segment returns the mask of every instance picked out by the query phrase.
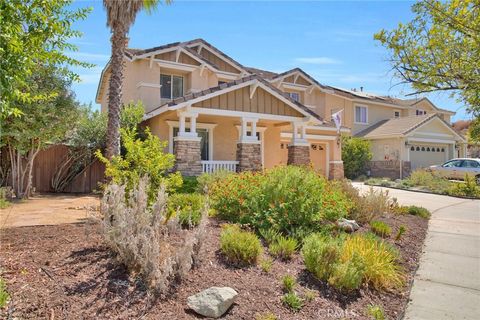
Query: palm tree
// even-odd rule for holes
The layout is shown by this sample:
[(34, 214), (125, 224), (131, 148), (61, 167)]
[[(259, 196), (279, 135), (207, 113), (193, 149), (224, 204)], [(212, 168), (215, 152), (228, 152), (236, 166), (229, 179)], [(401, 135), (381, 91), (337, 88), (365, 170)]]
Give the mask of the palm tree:
[[(108, 159), (116, 155), (120, 155), (120, 136), (119, 132), (120, 122), (120, 113), (122, 96), (123, 71), (124, 67), (123, 62), (127, 39), (127, 35), (130, 28), (134, 22), (137, 14), (144, 9), (149, 12), (156, 8), (160, 0), (102, 0), (107, 13), (107, 25), (112, 31), (111, 43), (112, 49), (110, 63), (110, 74), (108, 100), (108, 119), (106, 149), (106, 155)], [(171, 0), (166, 0), (164, 3), (169, 4)]]

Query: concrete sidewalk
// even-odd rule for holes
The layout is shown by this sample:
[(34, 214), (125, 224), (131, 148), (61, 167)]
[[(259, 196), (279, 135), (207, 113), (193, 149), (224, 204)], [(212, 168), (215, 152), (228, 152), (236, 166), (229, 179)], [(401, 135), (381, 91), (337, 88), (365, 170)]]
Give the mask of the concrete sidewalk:
[[(390, 195), (397, 198), (400, 204), (422, 206), (430, 210), (432, 214), (418, 271), (415, 276), (414, 282), (406, 312), (405, 319), (413, 320), (430, 319), (480, 319), (480, 200), (469, 200), (443, 196), (392, 189), (375, 187), (375, 189), (389, 190)], [(356, 187), (362, 190), (368, 190), (369, 187), (359, 183), (353, 183)]]

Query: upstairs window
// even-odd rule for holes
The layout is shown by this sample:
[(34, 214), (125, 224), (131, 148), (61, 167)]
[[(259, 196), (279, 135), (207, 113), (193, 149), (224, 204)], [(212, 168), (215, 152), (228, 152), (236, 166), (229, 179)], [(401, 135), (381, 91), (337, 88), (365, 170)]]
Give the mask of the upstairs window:
[(300, 101), (300, 97), (299, 93), (293, 92), (289, 92), (288, 95), (294, 100), (298, 102)]
[(394, 117), (397, 118), (401, 117), (400, 116), (400, 112), (399, 111), (395, 111), (394, 113)]
[(368, 122), (368, 118), (367, 107), (365, 106), (355, 106), (355, 123), (362, 124), (367, 124)]
[(162, 99), (174, 99), (183, 96), (184, 89), (183, 84), (183, 77), (181, 76), (170, 75), (164, 74), (160, 74), (161, 96)]
[(417, 109), (416, 112), (417, 117), (419, 115), (425, 115), (426, 113), (427, 112), (421, 109)]

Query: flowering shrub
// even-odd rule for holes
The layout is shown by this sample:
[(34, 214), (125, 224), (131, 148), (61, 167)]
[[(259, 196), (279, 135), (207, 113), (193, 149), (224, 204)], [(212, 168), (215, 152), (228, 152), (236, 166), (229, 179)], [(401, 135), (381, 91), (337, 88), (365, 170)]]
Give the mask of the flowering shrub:
[(172, 195), (168, 198), (168, 213), (170, 217), (177, 216), (181, 225), (185, 227), (197, 226), (200, 222), (205, 205), (205, 196), (197, 193), (185, 194), (181, 193), (177, 193)]
[(322, 176), (308, 168), (293, 166), (281, 166), (259, 173), (247, 172), (229, 176), (213, 185), (211, 191), (212, 206), (217, 210), (220, 217), (229, 221), (247, 224), (258, 230), (266, 230), (273, 229), (284, 235), (289, 235), (298, 238), (313, 231), (319, 230), (326, 221), (334, 221), (346, 215), (349, 206), (348, 199), (338, 186), (329, 182)]

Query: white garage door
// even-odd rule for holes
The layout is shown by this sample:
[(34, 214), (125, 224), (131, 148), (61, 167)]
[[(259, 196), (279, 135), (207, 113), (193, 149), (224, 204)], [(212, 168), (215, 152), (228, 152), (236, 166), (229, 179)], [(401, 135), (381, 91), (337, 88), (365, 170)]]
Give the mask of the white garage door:
[(436, 165), (444, 163), (446, 160), (446, 156), (448, 148), (446, 146), (432, 145), (412, 145), (410, 148), (410, 158), (412, 170), (415, 169), (428, 167), (432, 165)]

